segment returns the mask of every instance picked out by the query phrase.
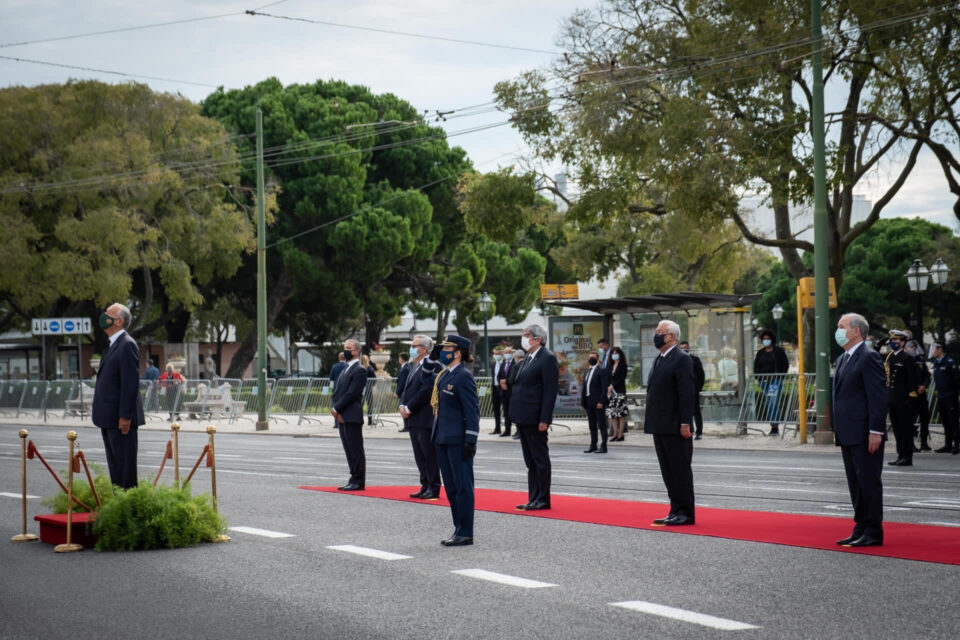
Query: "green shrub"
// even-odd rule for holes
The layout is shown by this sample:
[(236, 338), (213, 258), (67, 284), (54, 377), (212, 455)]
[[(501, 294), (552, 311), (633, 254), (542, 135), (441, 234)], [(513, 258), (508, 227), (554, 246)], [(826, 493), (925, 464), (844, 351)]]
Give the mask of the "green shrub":
[[(103, 467), (96, 463), (88, 463), (94, 478), (94, 485), (102, 503), (106, 504), (113, 498), (117, 489), (111, 482), (109, 477), (104, 474)], [(96, 512), (98, 508), (85, 473), (74, 473), (73, 494), (81, 501)], [(43, 499), (44, 504), (51, 508), (54, 513), (66, 513), (67, 507), (67, 492), (60, 491), (55, 497)], [(65, 485), (67, 484), (67, 470), (61, 470), (60, 474)], [(74, 502), (73, 512), (83, 512), (87, 511)]]
[(215, 512), (209, 494), (192, 497), (188, 486), (178, 490), (170, 486), (153, 487), (148, 481), (142, 481), (139, 485), (126, 491), (118, 490), (116, 496), (101, 509), (94, 524), (94, 532), (98, 535), (97, 550), (136, 550), (185, 547), (212, 540), (226, 529), (226, 521)]

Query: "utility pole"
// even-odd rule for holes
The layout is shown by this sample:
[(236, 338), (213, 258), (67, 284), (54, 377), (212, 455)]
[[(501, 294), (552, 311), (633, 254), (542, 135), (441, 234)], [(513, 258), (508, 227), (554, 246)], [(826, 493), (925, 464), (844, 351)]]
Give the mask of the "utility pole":
[(257, 187), (257, 243), (258, 247), (257, 258), (257, 395), (258, 417), (256, 425), (257, 431), (270, 429), (266, 411), (266, 378), (268, 362), (266, 347), (267, 317), (266, 310), (266, 245), (263, 146), (262, 110), (258, 107), (256, 114)]
[(813, 112), (812, 117), (814, 165), (814, 249), (815, 310), (815, 369), (816, 373), (815, 394), (817, 422), (813, 441), (818, 444), (831, 444), (834, 440), (830, 391), (830, 363), (829, 359), (831, 335), (829, 305), (829, 241), (826, 202), (826, 184), (823, 79), (822, 66), (822, 54), (821, 9), (820, 0), (811, 0), (811, 18), (813, 49), (812, 71), (813, 75)]

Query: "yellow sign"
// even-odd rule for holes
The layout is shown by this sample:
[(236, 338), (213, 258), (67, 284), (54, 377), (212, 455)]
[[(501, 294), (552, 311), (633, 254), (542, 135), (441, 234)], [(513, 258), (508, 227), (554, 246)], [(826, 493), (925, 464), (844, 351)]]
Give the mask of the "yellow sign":
[(571, 300), (579, 298), (578, 284), (544, 284), (540, 286), (541, 294), (541, 300)]
[(711, 308), (710, 310), (715, 313), (719, 314), (730, 313), (746, 313), (750, 311), (750, 307), (731, 307), (729, 308), (719, 307), (717, 308)]
[[(811, 277), (800, 278), (798, 284), (798, 303), (801, 308), (815, 308), (815, 279)], [(829, 308), (833, 309), (837, 307), (837, 297), (836, 292), (835, 281), (832, 277), (828, 279), (829, 287)]]

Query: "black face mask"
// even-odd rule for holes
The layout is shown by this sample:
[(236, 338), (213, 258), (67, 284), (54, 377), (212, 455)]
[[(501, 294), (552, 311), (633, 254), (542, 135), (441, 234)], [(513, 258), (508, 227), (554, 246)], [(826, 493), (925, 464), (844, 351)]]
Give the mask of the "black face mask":
[(655, 334), (653, 338), (654, 342), (654, 346), (658, 349), (662, 349), (665, 345), (666, 341), (666, 336), (663, 334)]
[(595, 366), (598, 362), (598, 359), (595, 357), (590, 357), (588, 360), (588, 361), (591, 366)]
[(350, 361), (354, 357), (351, 351), (347, 350), (344, 350), (343, 353), (345, 360), (346, 361)]

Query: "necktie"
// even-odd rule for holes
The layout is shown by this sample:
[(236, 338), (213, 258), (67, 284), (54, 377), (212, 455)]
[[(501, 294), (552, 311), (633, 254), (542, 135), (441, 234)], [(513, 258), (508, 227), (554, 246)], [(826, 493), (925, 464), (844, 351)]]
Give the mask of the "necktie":
[(842, 357), (836, 371), (837, 377), (845, 366), (849, 360), (850, 356), (849, 352), (845, 352)]
[(587, 378), (585, 382), (585, 385), (587, 393), (589, 396), (590, 383), (594, 372), (595, 366), (591, 367), (587, 375)]

